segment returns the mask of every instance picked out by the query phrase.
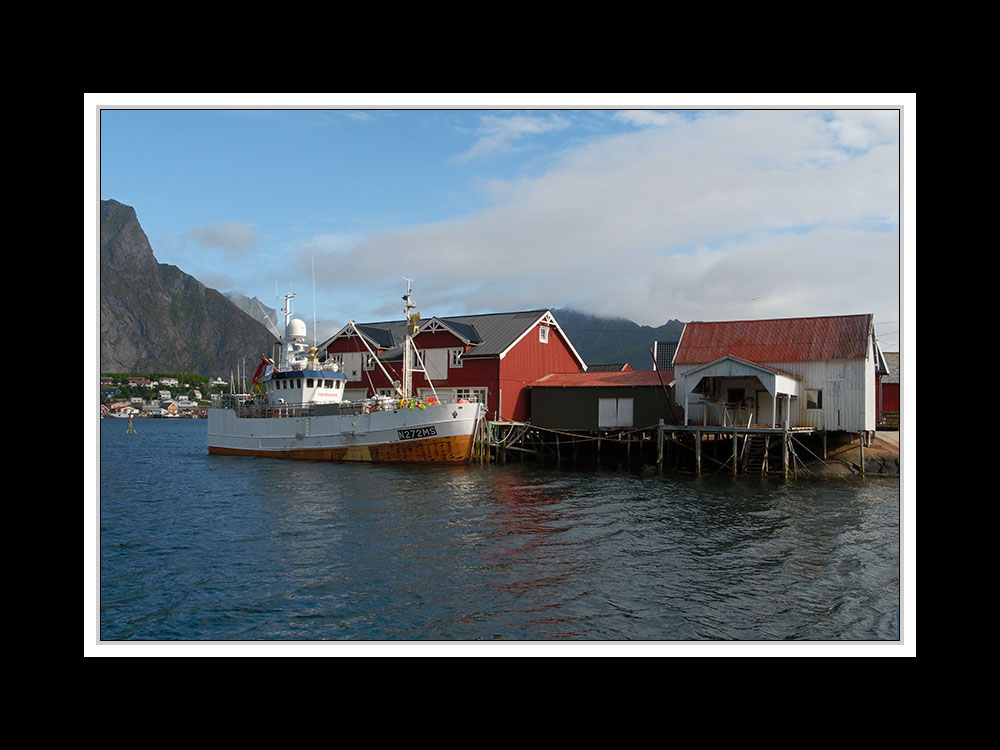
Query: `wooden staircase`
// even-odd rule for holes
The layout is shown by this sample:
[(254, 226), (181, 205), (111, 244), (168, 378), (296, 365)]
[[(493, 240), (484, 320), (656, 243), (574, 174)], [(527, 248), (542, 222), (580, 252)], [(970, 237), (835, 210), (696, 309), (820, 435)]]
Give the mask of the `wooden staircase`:
[(770, 441), (770, 436), (764, 435), (747, 434), (743, 449), (743, 464), (742, 469), (744, 474), (766, 474), (768, 470), (768, 452)]

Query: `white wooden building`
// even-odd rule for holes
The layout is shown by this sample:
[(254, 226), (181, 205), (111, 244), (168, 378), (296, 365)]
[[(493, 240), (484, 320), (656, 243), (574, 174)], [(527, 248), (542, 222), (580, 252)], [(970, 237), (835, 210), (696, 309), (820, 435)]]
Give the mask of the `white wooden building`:
[(824, 317), (689, 323), (682, 334), (673, 361), (677, 403), (683, 406), (687, 425), (788, 427), (851, 432), (874, 432), (876, 425), (876, 374), (887, 370), (876, 340), (871, 314)]

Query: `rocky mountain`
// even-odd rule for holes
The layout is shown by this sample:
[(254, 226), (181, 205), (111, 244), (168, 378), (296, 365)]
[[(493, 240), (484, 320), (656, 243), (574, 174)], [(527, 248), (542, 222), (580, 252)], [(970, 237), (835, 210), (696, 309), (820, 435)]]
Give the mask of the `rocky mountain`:
[(654, 341), (678, 341), (685, 324), (678, 320), (668, 320), (663, 326), (642, 326), (628, 319), (600, 317), (565, 308), (552, 311), (554, 316), (587, 365), (628, 363), (632, 370), (653, 370), (650, 354)]
[(269, 321), (272, 326), (276, 325), (278, 319), (276, 310), (263, 304), (257, 297), (250, 298), (238, 292), (222, 292), (223, 295), (252, 318), (267, 327)]
[[(190, 372), (211, 376), (228, 376), (238, 362), (256, 360), (257, 354), (271, 352), (276, 339), (263, 324), (265, 314), (276, 321), (276, 312), (237, 292), (219, 293), (174, 266), (158, 263), (133, 208), (114, 200), (101, 201), (100, 308), (101, 372)], [(682, 322), (673, 319), (659, 327), (643, 326), (626, 319), (600, 317), (566, 308), (552, 311), (587, 365), (628, 363), (633, 370), (652, 370), (650, 351), (654, 341), (676, 341), (684, 327)]]
[(228, 376), (239, 361), (257, 361), (257, 355), (270, 352), (276, 340), (263, 325), (245, 313), (219, 292), (204, 285), (175, 266), (158, 263), (133, 208), (114, 200), (101, 201), (100, 282), (100, 368), (102, 372), (189, 372), (210, 376)]

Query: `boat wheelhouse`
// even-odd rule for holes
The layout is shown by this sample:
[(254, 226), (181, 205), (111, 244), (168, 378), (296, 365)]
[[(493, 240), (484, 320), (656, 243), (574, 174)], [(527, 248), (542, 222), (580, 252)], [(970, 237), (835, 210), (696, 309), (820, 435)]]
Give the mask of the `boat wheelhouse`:
[[(403, 380), (394, 385), (395, 393), (352, 401), (344, 398), (348, 377), (334, 360), (319, 361), (316, 346), (307, 346), (305, 323), (292, 317), (291, 294), (285, 296), (285, 333), (277, 364), (263, 355), (253, 379), (257, 395), (229, 397), (221, 408), (209, 410), (208, 451), (215, 454), (339, 461), (463, 463), (470, 461), (475, 431), (485, 412), (482, 406), (462, 398), (445, 404), (437, 396), (415, 397), (412, 391), (412, 377), (405, 366)], [(407, 347), (418, 320), (408, 287), (406, 296)]]

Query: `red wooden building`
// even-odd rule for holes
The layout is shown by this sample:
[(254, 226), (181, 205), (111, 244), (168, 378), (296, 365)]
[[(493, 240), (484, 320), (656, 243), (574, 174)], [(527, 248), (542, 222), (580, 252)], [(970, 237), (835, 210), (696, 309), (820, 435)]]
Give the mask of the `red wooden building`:
[[(437, 394), (438, 399), (465, 398), (486, 403), (488, 419), (527, 420), (530, 410), (529, 384), (549, 373), (582, 371), (587, 367), (549, 310), (434, 318), (421, 321), (412, 341), (422, 360), (414, 362), (413, 391), (421, 398)], [(402, 344), (407, 323), (400, 321), (356, 324), (357, 332), (348, 324), (319, 347), (319, 359), (333, 359), (349, 377), (344, 399), (360, 400), (377, 394), (395, 396), (395, 388), (374, 358), (373, 353), (396, 383), (402, 379)]]
[(898, 427), (900, 407), (900, 383), (899, 352), (885, 352), (884, 357), (889, 372), (880, 376), (877, 392), (877, 407), (880, 425)]

